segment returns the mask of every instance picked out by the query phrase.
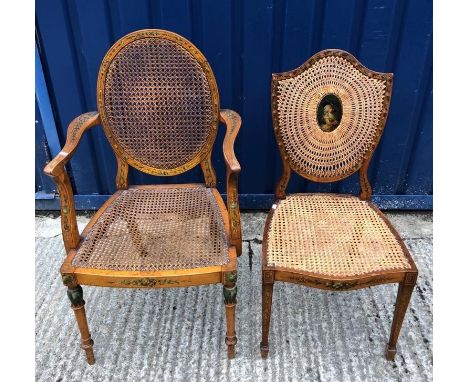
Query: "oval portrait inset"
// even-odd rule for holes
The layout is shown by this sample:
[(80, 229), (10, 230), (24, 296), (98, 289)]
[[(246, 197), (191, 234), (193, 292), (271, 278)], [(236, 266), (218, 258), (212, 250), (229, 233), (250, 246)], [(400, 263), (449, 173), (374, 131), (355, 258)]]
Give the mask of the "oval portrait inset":
[(334, 94), (326, 94), (322, 99), (317, 108), (317, 121), (319, 126), (322, 131), (327, 132), (331, 132), (335, 130), (339, 125), (341, 121), (342, 115), (342, 107), (341, 100)]

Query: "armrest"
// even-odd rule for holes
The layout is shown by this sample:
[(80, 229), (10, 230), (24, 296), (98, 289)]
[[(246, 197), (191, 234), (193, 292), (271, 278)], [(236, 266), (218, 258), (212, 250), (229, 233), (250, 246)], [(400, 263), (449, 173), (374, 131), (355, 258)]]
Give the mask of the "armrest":
[(241, 125), (241, 118), (238, 113), (234, 111), (226, 109), (222, 109), (220, 114), (221, 122), (225, 124), (227, 129), (225, 137), (223, 143), (223, 153), (226, 165), (232, 173), (239, 173), (241, 169), (234, 152), (234, 143)]
[(64, 167), (76, 150), (79, 142), (85, 131), (101, 122), (98, 112), (88, 112), (74, 119), (70, 124), (68, 128), (66, 141), (65, 145), (59, 154), (45, 166), (44, 173), (53, 178), (56, 183), (60, 198), (62, 234), (65, 248), (67, 255), (70, 250), (78, 248), (80, 240), (77, 224), (74, 204), (73, 193), (69, 177), (64, 168)]
[(65, 165), (70, 159), (74, 153), (85, 131), (94, 126), (100, 124), (100, 118), (97, 112), (93, 111), (81, 115), (73, 120), (70, 124), (67, 131), (67, 136), (65, 145), (58, 155), (54, 158), (45, 166), (44, 171), (45, 174), (53, 178), (57, 177), (63, 170)]
[(227, 171), (226, 181), (227, 185), (227, 204), (230, 223), (230, 236), (231, 242), (236, 248), (237, 255), (240, 256), (242, 251), (242, 237), (240, 216), (238, 200), (238, 175), (241, 169), (234, 152), (234, 143), (241, 125), (241, 117), (235, 112), (231, 110), (221, 110), (220, 115), (220, 121), (226, 125), (226, 134), (223, 143), (223, 153), (226, 165)]

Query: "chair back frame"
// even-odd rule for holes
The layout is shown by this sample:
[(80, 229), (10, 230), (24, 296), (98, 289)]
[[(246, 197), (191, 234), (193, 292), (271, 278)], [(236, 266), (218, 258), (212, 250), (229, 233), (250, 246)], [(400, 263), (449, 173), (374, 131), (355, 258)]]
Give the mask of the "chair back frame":
[[(117, 157), (118, 171), (116, 181), (118, 190), (127, 188), (128, 165), (148, 174), (160, 176), (173, 176), (188, 171), (200, 163), (207, 183), (213, 185), (214, 170), (211, 165), (211, 152), (216, 136), (220, 119), (220, 106), (218, 90), (214, 74), (207, 60), (197, 47), (183, 37), (169, 31), (154, 29), (146, 29), (131, 33), (123, 37), (114, 44), (106, 54), (99, 69), (97, 85), (97, 103), (102, 126), (106, 136)], [(129, 152), (118, 138), (112, 124), (112, 119), (106, 107), (106, 95), (109, 89), (105, 87), (109, 76), (109, 71), (114, 61), (124, 49), (137, 42), (141, 42), (144, 39), (151, 39), (155, 44), (159, 41), (176, 45), (182, 53), (186, 53), (195, 60), (201, 73), (194, 73), (206, 79), (211, 99), (211, 112), (209, 129), (202, 145), (194, 151), (188, 160), (175, 166), (157, 166), (147, 163), (136, 155)], [(154, 101), (170, 103), (171, 99), (159, 98), (156, 94), (156, 100), (149, 100)], [(182, 88), (182, 97), (189, 96), (190, 90)], [(181, 131), (181, 134), (196, 134), (196, 131)]]
[[(283, 172), (275, 190), (275, 197), (283, 200), (286, 196), (286, 189), (291, 173), (291, 169), (306, 179), (318, 182), (334, 182), (344, 179), (359, 170), (361, 191), (360, 198), (364, 200), (370, 200), (371, 188), (367, 175), (368, 165), (383, 132), (388, 113), (392, 90), (393, 74), (376, 72), (365, 67), (350, 53), (337, 49), (327, 49), (315, 54), (299, 67), (290, 71), (272, 75), (272, 113), (273, 127), (283, 164)], [(315, 118), (318, 114), (319, 100), (331, 94), (335, 96), (342, 102), (343, 119), (336, 129), (330, 132), (324, 132)], [(287, 141), (287, 135), (297, 135), (298, 129), (294, 122), (284, 123), (290, 116), (291, 107), (299, 109), (302, 105), (302, 110), (297, 115), (303, 126), (303, 136), (298, 138), (304, 146), (304, 150), (296, 143), (296, 147)], [(322, 150), (329, 155), (318, 158), (317, 163), (306, 168), (299, 163), (307, 163), (308, 157), (300, 154), (314, 151), (318, 153)], [(348, 157), (347, 151), (353, 150), (353, 141), (358, 142), (364, 140), (366, 144), (360, 144), (359, 149), (353, 154), (354, 158)], [(361, 99), (360, 93), (353, 90), (361, 82), (368, 99)], [(376, 110), (379, 112), (377, 120), (369, 120), (371, 113)], [(359, 127), (371, 126), (373, 130), (370, 134)], [(325, 69), (326, 73), (313, 73), (320, 66)], [(329, 154), (344, 152), (342, 159)], [(298, 106), (298, 97), (302, 97), (302, 104)], [(348, 78), (339, 71), (350, 73)], [(316, 106), (311, 111), (305, 106)], [(330, 60), (324, 65), (321, 60)], [(291, 85), (292, 81), (296, 81), (296, 85)], [(310, 76), (314, 82), (311, 86)], [(295, 150), (302, 152), (296, 155)], [(296, 99), (294, 93), (299, 94)], [(339, 98), (337, 94), (345, 96)]]

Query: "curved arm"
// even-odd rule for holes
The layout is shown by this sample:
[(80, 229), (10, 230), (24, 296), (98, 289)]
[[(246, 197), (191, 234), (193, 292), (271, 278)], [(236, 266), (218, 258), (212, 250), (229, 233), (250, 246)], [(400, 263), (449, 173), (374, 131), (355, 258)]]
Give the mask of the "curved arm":
[(227, 204), (230, 223), (230, 236), (231, 242), (236, 248), (237, 255), (240, 256), (242, 251), (242, 237), (240, 216), (238, 198), (238, 176), (241, 169), (234, 152), (234, 143), (241, 125), (241, 117), (235, 111), (223, 109), (220, 113), (220, 121), (226, 125), (226, 134), (223, 143), (223, 153), (226, 165), (227, 171), (226, 181), (227, 185)]
[(47, 164), (44, 169), (45, 174), (53, 178), (57, 177), (63, 170), (65, 165), (69, 161), (76, 149), (85, 131), (94, 126), (100, 124), (100, 118), (97, 112), (93, 111), (81, 115), (73, 120), (68, 127), (66, 141), (65, 145), (58, 155)]
[(80, 241), (77, 224), (74, 204), (73, 193), (69, 177), (64, 168), (64, 167), (75, 151), (85, 131), (94, 126), (101, 123), (98, 112), (90, 112), (81, 115), (73, 120), (68, 127), (67, 136), (65, 145), (59, 154), (45, 166), (44, 173), (53, 178), (57, 185), (57, 189), (60, 195), (61, 217), (62, 234), (67, 254), (71, 249), (76, 249)]

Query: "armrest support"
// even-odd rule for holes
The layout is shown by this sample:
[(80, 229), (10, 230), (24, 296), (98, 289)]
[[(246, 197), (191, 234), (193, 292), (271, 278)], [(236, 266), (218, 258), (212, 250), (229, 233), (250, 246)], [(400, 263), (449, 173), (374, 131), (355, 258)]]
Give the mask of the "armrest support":
[(242, 249), (242, 237), (240, 216), (238, 198), (238, 176), (241, 169), (234, 152), (234, 143), (241, 125), (241, 117), (235, 111), (223, 109), (220, 113), (220, 121), (226, 125), (226, 134), (223, 143), (223, 153), (226, 165), (227, 171), (226, 181), (227, 185), (227, 204), (230, 223), (230, 238), (231, 242), (236, 248), (237, 255), (240, 256)]
[(65, 145), (59, 154), (45, 166), (44, 173), (53, 178), (56, 183), (60, 197), (61, 217), (62, 234), (67, 254), (71, 249), (76, 249), (80, 241), (76, 218), (72, 188), (69, 177), (64, 168), (66, 164), (70, 159), (75, 151), (85, 131), (101, 122), (98, 112), (88, 112), (74, 119), (70, 124), (68, 128), (66, 141)]

